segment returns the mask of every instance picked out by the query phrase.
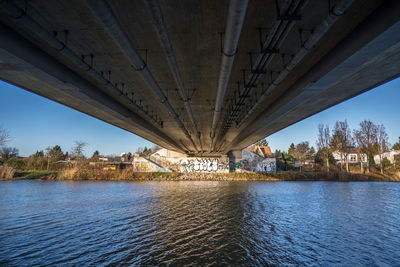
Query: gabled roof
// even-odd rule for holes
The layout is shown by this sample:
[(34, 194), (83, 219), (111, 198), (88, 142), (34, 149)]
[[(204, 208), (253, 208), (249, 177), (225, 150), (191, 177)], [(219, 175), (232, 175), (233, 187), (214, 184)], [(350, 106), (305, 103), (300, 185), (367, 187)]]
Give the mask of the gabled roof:
[(246, 148), (248, 149), (248, 150), (253, 152), (257, 154), (262, 157), (266, 158), (271, 156), (272, 154), (271, 150), (269, 146), (250, 146)]

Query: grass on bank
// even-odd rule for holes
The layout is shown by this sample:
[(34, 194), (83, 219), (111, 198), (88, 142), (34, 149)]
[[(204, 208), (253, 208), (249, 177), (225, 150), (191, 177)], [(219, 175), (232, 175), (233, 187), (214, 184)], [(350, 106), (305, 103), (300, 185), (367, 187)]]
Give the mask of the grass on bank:
[(116, 170), (107, 170), (85, 168), (79, 166), (59, 171), (16, 171), (11, 167), (0, 166), (0, 179), (35, 179), (58, 180), (98, 180), (121, 181), (134, 181), (157, 180), (197, 180), (220, 181), (393, 181), (400, 182), (400, 171), (389, 172), (384, 174), (373, 172), (364, 174), (360, 173), (335, 172), (307, 171), (303, 172), (293, 171), (282, 171), (275, 174), (251, 173), (189, 173), (167, 172), (137, 172), (132, 169)]
[(171, 179), (179, 177), (182, 174), (174, 172), (137, 172), (132, 169), (116, 170), (87, 169), (83, 169), (79, 167), (75, 167), (70, 169), (66, 169), (59, 172), (57, 177), (50, 178), (65, 180), (150, 180), (159, 178), (166, 179)]
[(58, 176), (58, 172), (56, 171), (17, 171), (16, 173), (15, 171), (14, 179), (48, 179), (55, 178)]
[(286, 171), (284, 172), (279, 172), (273, 175), (275, 177), (281, 180), (290, 181), (395, 181), (400, 182), (400, 171), (396, 173), (388, 173), (384, 174), (373, 172), (368, 173), (342, 172), (311, 172), (313, 171), (307, 172)]
[(219, 181), (228, 180), (263, 181), (393, 181), (400, 182), (400, 171), (385, 174), (375, 173), (366, 173), (328, 172), (312, 172), (284, 171), (275, 174), (253, 173), (189, 173), (167, 172), (137, 172), (132, 169), (110, 171), (87, 169), (71, 168), (73, 169), (64, 170), (58, 173), (56, 177), (50, 175), (45, 179), (76, 180), (150, 180), (214, 180)]

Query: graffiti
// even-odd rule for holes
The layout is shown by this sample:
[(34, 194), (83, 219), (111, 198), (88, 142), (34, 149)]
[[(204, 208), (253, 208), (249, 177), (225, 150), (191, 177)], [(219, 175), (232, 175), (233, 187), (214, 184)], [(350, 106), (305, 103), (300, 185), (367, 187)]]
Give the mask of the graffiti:
[(238, 169), (243, 169), (244, 167), (244, 163), (235, 162), (231, 162), (229, 165), (229, 171), (232, 172), (237, 170)]
[(179, 165), (180, 163), (180, 171), (183, 172), (216, 172), (223, 169), (225, 165), (221, 164), (220, 163), (218, 159), (200, 159), (194, 158), (196, 159), (184, 159), (180, 160)]
[(221, 159), (213, 158), (215, 159), (207, 158), (185, 158), (180, 160), (179, 161), (179, 171), (182, 172), (228, 172), (229, 170), (227, 161)]
[(161, 168), (155, 164), (146, 160), (147, 159), (141, 158), (137, 158), (132, 160), (132, 167), (134, 171), (141, 172), (154, 172), (164, 169), (162, 168)]
[(276, 159), (274, 158), (264, 158), (250, 154), (251, 155), (245, 158), (247, 159), (243, 159), (238, 163), (231, 163), (231, 167), (230, 167), (232, 171), (241, 171), (256, 172), (271, 173), (275, 173), (276, 171)]
[(268, 158), (260, 162), (255, 166), (254, 171), (257, 172), (274, 173), (276, 172), (276, 162), (275, 158)]
[(147, 162), (133, 162), (132, 165), (133, 165), (133, 169), (136, 171), (141, 172), (145, 172), (149, 171), (149, 167)]
[(156, 158), (154, 157), (150, 159), (141, 158), (137, 158), (133, 160), (132, 164), (135, 171), (146, 172), (168, 172), (172, 171), (179, 172), (229, 172), (229, 167), (228, 160), (223, 158), (172, 158), (168, 159), (163, 157)]

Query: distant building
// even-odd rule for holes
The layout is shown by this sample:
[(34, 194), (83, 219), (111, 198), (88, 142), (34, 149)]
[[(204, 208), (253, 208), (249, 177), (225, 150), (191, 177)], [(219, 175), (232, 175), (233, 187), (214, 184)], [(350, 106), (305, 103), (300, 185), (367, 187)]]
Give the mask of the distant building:
[(256, 172), (271, 173), (276, 173), (276, 160), (271, 151), (270, 146), (250, 146), (242, 150), (242, 157), (239, 162), (240, 164), (241, 170), (248, 171)]
[(255, 146), (250, 146), (246, 148), (248, 150), (253, 152), (262, 157), (267, 158), (272, 157), (272, 153), (270, 147), (268, 146), (261, 146), (253, 145)]
[[(349, 152), (347, 155), (347, 159), (348, 163), (359, 163), (361, 162), (366, 163), (367, 161), (367, 155), (364, 153), (360, 153), (359, 149), (355, 148), (356, 147), (351, 147)], [(341, 153), (338, 151), (334, 151), (332, 154), (337, 163), (341, 163), (341, 162), (345, 163), (346, 162), (346, 158), (344, 154), (342, 159), (341, 157)]]
[(185, 154), (178, 152), (166, 149), (167, 148), (163, 148), (158, 150), (152, 154), (150, 155), (155, 157), (172, 158), (185, 158), (187, 157), (186, 154)]
[[(395, 163), (395, 158), (394, 160), (395, 155), (399, 155), (400, 154), (400, 150), (391, 150), (391, 151), (383, 153), (382, 155), (382, 159), (387, 158), (390, 162), (391, 164)], [(376, 164), (380, 164), (380, 158), (379, 153), (378, 155), (374, 155), (374, 160)]]

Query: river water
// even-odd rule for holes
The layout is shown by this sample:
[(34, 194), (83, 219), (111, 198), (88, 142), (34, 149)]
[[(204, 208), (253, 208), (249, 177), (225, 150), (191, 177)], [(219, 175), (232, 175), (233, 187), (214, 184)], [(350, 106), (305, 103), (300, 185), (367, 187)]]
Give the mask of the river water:
[(357, 266), (376, 265), (400, 265), (400, 183), (282, 182), (69, 182), (45, 181), (0, 182), (0, 266), (65, 265), (184, 265), (322, 265), (326, 266), (337, 265)]

